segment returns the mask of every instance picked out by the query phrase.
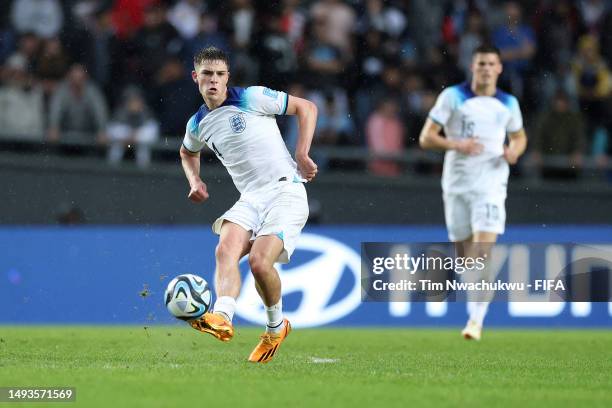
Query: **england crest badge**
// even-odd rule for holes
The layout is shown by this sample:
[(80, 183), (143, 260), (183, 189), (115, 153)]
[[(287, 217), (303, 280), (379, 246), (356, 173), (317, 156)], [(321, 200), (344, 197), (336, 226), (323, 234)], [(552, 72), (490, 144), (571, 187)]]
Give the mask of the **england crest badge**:
[(245, 130), (246, 126), (246, 121), (243, 113), (239, 113), (235, 115), (234, 115), (229, 118), (230, 125), (232, 129), (235, 133), (241, 133)]

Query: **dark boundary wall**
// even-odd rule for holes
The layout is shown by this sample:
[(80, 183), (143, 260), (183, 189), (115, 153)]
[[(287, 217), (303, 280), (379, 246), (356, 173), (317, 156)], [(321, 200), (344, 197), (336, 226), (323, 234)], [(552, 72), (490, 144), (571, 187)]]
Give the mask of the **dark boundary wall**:
[[(95, 158), (60, 159), (28, 154), (1, 154), (0, 159), (0, 184), (2, 188), (0, 204), (0, 224), (57, 224), (58, 214), (76, 205), (83, 211), (87, 223), (104, 224), (209, 224), (233, 204), (239, 196), (228, 175), (220, 166), (203, 163), (202, 174), (212, 196), (204, 205), (194, 205), (186, 198), (188, 186), (179, 163), (159, 165), (153, 169), (142, 171), (128, 164), (120, 168), (109, 168), (107, 164)], [(314, 183), (307, 185), (310, 200), (320, 203), (322, 223), (342, 224), (346, 223), (369, 224), (443, 224), (443, 211), (439, 177), (404, 178), (391, 180), (355, 173), (336, 173), (322, 173)], [(557, 183), (527, 182), (511, 179), (507, 204), (509, 224), (612, 224), (612, 185), (585, 181)]]

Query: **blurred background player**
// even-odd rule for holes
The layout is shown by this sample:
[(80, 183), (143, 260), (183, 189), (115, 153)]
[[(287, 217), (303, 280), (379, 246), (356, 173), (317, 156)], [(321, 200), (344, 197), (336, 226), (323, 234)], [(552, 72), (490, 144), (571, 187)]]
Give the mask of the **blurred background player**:
[[(249, 265), (267, 313), (266, 331), (249, 357), (249, 361), (263, 363), (270, 361), (292, 328), (282, 312), (281, 281), (273, 263), (288, 263), (297, 239), (308, 217), (308, 204), (303, 182), (310, 181), (317, 175), (317, 165), (308, 157), (317, 118), (317, 107), (309, 101), (263, 87), (227, 87), (229, 76), (229, 64), (227, 54), (214, 47), (208, 47), (195, 55), (193, 76), (205, 103), (189, 120), (180, 153), (183, 167), (191, 188), (188, 198), (198, 204), (208, 199), (207, 185), (200, 178), (200, 150), (206, 145), (211, 148), (228, 171), (241, 195), (237, 203), (213, 223), (213, 231), (221, 236), (215, 253), (216, 259), (215, 287), (217, 298), (213, 311), (190, 323), (195, 329), (208, 333), (223, 341), (229, 341), (233, 336), (232, 320), (241, 286), (239, 260), (248, 253)], [(297, 115), (299, 130), (294, 162), (283, 141), (274, 115)]]
[[(423, 149), (446, 150), (442, 179), (445, 220), (450, 241), (465, 244), (464, 248), (471, 249), (470, 243), (486, 244), (473, 246), (481, 253), (461, 254), (467, 256), (482, 256), (488, 245), (495, 243), (498, 235), (504, 232), (506, 215), (505, 203), (509, 173), (509, 164), (515, 164), (526, 148), (527, 140), (519, 104), (515, 97), (497, 89), (497, 80), (502, 71), (500, 53), (497, 48), (490, 46), (479, 46), (473, 53), (471, 69), (472, 81), (446, 88), (439, 96), (420, 134), (420, 144)], [(479, 340), (488, 305), (486, 301), (468, 302), (469, 319), (462, 333), (464, 338)], [(507, 134), (510, 144), (505, 144)], [(439, 134), (443, 129), (446, 137)]]

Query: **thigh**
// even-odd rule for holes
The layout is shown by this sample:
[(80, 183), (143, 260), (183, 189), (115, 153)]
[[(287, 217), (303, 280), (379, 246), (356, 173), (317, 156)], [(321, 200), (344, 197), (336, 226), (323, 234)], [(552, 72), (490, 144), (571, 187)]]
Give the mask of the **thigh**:
[(245, 229), (241, 226), (230, 221), (224, 220), (220, 229), (219, 248), (217, 252), (217, 258), (220, 255), (231, 258), (233, 260), (238, 260), (248, 253), (251, 247), (251, 240), (252, 232)]
[(469, 239), (472, 234), (470, 219), (470, 212), (471, 210), (469, 201), (463, 194), (449, 194), (444, 196), (444, 211), (449, 240), (453, 242), (463, 241)]
[(265, 269), (273, 266), (283, 251), (283, 242), (277, 235), (266, 235), (257, 237), (253, 243), (249, 253), (249, 257), (256, 258), (264, 265)]
[(241, 199), (213, 223), (212, 227), (213, 233), (220, 235), (222, 227), (226, 222), (230, 222), (239, 226), (248, 231), (255, 231), (259, 224), (259, 213), (253, 206), (243, 199)]

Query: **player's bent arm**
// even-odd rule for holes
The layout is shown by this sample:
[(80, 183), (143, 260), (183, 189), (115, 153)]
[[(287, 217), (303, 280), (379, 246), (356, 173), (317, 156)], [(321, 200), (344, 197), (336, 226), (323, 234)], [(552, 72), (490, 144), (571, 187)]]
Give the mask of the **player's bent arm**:
[(298, 119), (298, 137), (295, 156), (299, 172), (307, 181), (311, 181), (317, 175), (318, 168), (314, 161), (309, 157), (309, 153), (316, 125), (318, 111), (316, 105), (308, 100), (288, 95), (286, 114), (291, 115), (297, 115)]
[(455, 142), (444, 137), (440, 134), (442, 127), (430, 118), (427, 118), (419, 137), (419, 143), (421, 148), (429, 150), (453, 150), (457, 147)]
[(288, 95), (288, 99), (286, 113), (288, 115), (298, 115), (298, 120), (299, 134), (295, 153), (296, 157), (301, 156), (308, 155), (311, 145), (316, 125), (318, 110), (315, 104), (308, 100), (290, 95)]
[(442, 127), (430, 118), (428, 118), (421, 132), (419, 139), (419, 144), (423, 149), (449, 151), (450, 150), (454, 150), (462, 154), (469, 155), (477, 155), (481, 153), (483, 149), (483, 145), (477, 141), (478, 137), (471, 137), (460, 140), (452, 140), (442, 136), (440, 133)]
[(519, 157), (525, 152), (527, 145), (527, 137), (524, 129), (520, 129), (519, 131), (508, 134), (509, 140), (509, 145), (504, 147), (504, 157), (508, 163), (513, 165), (517, 162)]
[(192, 152), (188, 150), (183, 146), (181, 146), (180, 151), (181, 163), (186, 176), (189, 182), (190, 186), (194, 186), (195, 182), (200, 181), (200, 152)]
[(200, 177), (200, 152), (191, 152), (181, 145), (180, 151), (181, 163), (190, 186), (190, 191), (187, 198), (197, 203), (205, 201), (208, 197), (207, 189), (205, 184)]
[(522, 129), (517, 132), (509, 133), (509, 148), (519, 157), (525, 152), (527, 145), (527, 136), (525, 131), (526, 130)]

